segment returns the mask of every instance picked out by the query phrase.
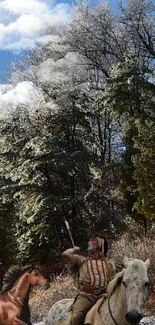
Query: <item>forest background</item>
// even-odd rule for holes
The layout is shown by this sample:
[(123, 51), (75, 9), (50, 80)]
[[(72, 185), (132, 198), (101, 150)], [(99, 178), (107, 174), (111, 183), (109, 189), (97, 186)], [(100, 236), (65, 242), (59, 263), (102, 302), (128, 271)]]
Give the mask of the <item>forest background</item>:
[(71, 245), (64, 223), (64, 219), (68, 220), (75, 243), (85, 251), (88, 238), (95, 232), (105, 233), (110, 243), (133, 226), (145, 235), (153, 236), (155, 211), (155, 94), (155, 1), (137, 0), (119, 1), (117, 12), (113, 12), (109, 5), (103, 2), (92, 8), (87, 1), (73, 5), (71, 20), (63, 29), (59, 28), (54, 35), (51, 29), (52, 39), (43, 46), (39, 45), (13, 65), (6, 81), (15, 87), (19, 82), (32, 84), (33, 100), (25, 104), (9, 104), (0, 116), (0, 237), (1, 277), (12, 264), (38, 263), (42, 265), (55, 265), (59, 262), (62, 251)]

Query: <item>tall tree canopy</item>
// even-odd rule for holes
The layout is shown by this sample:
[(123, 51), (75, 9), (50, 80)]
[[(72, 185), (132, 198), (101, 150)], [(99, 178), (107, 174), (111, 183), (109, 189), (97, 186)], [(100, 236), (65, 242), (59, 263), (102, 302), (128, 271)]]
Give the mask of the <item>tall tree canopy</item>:
[(70, 222), (75, 242), (82, 245), (83, 249), (91, 232), (108, 229), (108, 237), (113, 236), (126, 227), (126, 216), (140, 221), (149, 217), (154, 218), (154, 184), (153, 180), (154, 166), (154, 98), (155, 94), (154, 79), (154, 58), (155, 48), (154, 6), (152, 1), (129, 0), (119, 4), (119, 11), (115, 13), (103, 1), (93, 8), (86, 2), (74, 6), (70, 23), (54, 39), (43, 46), (38, 46), (27, 54), (27, 58), (14, 65), (10, 73), (9, 82), (15, 85), (25, 82), (33, 87), (33, 101), (23, 105), (12, 105), (8, 116), (1, 116), (0, 122), (1, 138), (0, 168), (1, 172), (0, 181), (1, 196), (0, 200), (2, 244), (1, 248), (5, 268), (15, 260), (24, 263), (28, 261), (38, 261), (46, 263), (59, 257), (60, 252), (68, 245), (69, 238), (64, 225), (64, 217)]

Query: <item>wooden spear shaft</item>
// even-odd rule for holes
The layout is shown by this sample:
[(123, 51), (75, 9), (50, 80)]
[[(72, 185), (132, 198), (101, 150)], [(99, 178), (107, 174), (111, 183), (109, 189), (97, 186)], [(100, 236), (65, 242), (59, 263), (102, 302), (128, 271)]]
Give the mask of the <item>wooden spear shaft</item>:
[(66, 227), (67, 230), (69, 234), (73, 248), (75, 246), (74, 242), (70, 229), (69, 224), (67, 220), (64, 220)]

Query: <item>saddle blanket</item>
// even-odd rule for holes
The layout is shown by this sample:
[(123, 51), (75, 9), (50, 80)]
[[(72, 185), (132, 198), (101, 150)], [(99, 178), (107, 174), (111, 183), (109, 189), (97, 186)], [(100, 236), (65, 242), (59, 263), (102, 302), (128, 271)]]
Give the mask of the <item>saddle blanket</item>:
[(101, 297), (103, 298), (100, 298), (88, 312), (86, 315), (84, 322), (84, 324), (97, 325), (104, 325), (99, 312), (99, 309), (105, 298), (106, 297)]
[[(100, 316), (99, 309), (100, 305), (104, 302), (102, 301), (107, 297), (103, 297), (99, 299), (95, 304), (88, 312), (86, 315), (84, 322), (84, 324), (97, 325), (104, 325), (102, 320)], [(71, 325), (72, 313), (72, 311), (68, 309), (59, 316), (56, 321), (56, 325)]]

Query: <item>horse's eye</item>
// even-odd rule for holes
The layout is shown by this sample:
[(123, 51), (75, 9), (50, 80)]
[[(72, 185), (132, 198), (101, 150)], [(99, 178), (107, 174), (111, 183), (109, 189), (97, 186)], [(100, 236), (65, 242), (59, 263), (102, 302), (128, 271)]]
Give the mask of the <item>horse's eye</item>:
[(150, 283), (149, 285), (149, 281), (146, 281), (145, 283), (145, 287), (149, 287)]
[(122, 281), (123, 284), (125, 288), (127, 287), (127, 283), (124, 281)]

